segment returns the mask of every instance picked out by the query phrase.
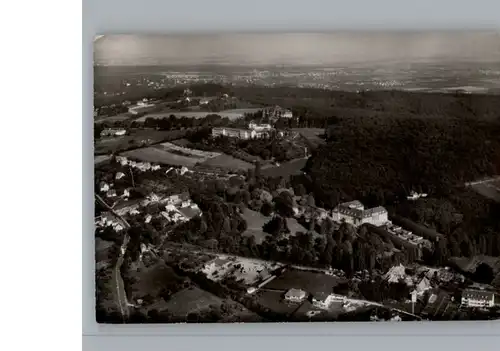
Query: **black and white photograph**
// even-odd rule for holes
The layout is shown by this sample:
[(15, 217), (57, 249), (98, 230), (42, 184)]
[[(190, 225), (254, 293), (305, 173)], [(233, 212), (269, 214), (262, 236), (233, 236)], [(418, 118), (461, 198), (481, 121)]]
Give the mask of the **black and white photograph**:
[(500, 32), (483, 30), (345, 31), (320, 32), (245, 32), (99, 35), (94, 38), (93, 89), (96, 322), (110, 324), (173, 323), (362, 322), (500, 320)]

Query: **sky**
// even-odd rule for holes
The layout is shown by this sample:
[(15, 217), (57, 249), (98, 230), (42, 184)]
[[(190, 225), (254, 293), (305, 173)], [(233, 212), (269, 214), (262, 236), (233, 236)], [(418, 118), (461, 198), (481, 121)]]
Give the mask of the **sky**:
[(342, 64), (351, 62), (364, 63), (385, 61), (398, 62), (406, 62), (434, 60), (500, 61), (500, 32), (490, 31), (399, 31), (338, 31), (318, 33), (307, 32), (297, 33), (229, 33), (150, 35), (108, 35), (102, 36), (94, 41), (94, 63), (102, 65), (194, 65), (211, 63), (232, 65), (247, 64), (259, 65), (304, 64)]

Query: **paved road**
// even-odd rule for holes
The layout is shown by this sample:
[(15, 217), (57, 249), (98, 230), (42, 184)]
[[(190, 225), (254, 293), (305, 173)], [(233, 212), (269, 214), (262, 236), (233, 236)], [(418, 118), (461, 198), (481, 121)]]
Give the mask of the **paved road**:
[[(123, 263), (123, 258), (126, 252), (127, 247), (129, 240), (129, 236), (124, 234), (124, 239), (121, 246), (120, 251), (119, 257), (115, 266), (113, 274), (114, 284), (113, 284), (116, 290), (116, 296), (118, 300), (116, 303), (119, 307), (122, 318), (125, 321), (129, 316), (129, 306), (124, 286), (124, 283), (121, 274), (121, 266)], [(130, 228), (130, 224), (119, 215), (97, 194), (95, 194), (95, 197), (99, 203), (108, 209), (115, 217), (119, 219), (124, 223), (127, 228)]]

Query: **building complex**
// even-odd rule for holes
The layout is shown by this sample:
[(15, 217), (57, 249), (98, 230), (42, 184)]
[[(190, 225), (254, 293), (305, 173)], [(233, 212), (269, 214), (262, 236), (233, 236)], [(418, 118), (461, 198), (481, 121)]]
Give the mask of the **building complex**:
[(380, 206), (368, 209), (365, 209), (363, 204), (356, 200), (340, 204), (332, 211), (332, 219), (337, 222), (345, 222), (357, 227), (367, 223), (377, 226), (382, 226), (388, 222), (388, 214), (386, 209)]

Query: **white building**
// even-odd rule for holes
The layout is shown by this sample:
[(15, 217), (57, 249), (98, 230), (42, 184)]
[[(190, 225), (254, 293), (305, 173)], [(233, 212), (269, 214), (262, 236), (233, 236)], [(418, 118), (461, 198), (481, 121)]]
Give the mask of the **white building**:
[(289, 290), (288, 290), (286, 294), (285, 295), (285, 300), (293, 302), (299, 302), (303, 301), (306, 297), (306, 292), (300, 289), (297, 289), (293, 288)]
[(357, 227), (363, 224), (368, 223), (377, 226), (382, 226), (388, 222), (388, 214), (386, 209), (380, 206), (373, 208), (365, 209), (363, 204), (356, 200), (349, 202), (343, 203), (337, 206), (332, 212), (332, 219), (337, 222), (341, 222), (344, 221)]
[(343, 303), (347, 302), (347, 296), (335, 294), (330, 294), (324, 298), (320, 297), (321, 298), (314, 298), (313, 300), (313, 304), (320, 308), (328, 308), (331, 304), (336, 303)]
[(100, 191), (103, 192), (107, 192), (110, 188), (110, 187), (107, 183), (103, 182), (101, 182), (100, 187)]
[(423, 198), (427, 197), (427, 194), (425, 193), (417, 193), (413, 191), (411, 191), (410, 194), (410, 196), (407, 196), (407, 199), (411, 201), (414, 201), (422, 197)]
[(270, 131), (272, 128), (273, 127), (269, 124), (259, 124), (252, 121), (248, 124), (249, 129), (257, 131)]
[(126, 130), (124, 129), (115, 129), (109, 128), (102, 131), (101, 131), (100, 135), (103, 136), (122, 136), (126, 134)]
[(490, 291), (476, 290), (471, 289), (467, 289), (463, 291), (461, 299), (461, 304), (466, 307), (478, 307), (482, 308), (487, 307), (493, 307), (495, 303), (494, 300), (494, 293)]
[(126, 175), (122, 172), (118, 172), (115, 177), (116, 180), (118, 180), (124, 177)]
[(236, 128), (218, 127), (214, 127), (216, 128), (212, 128), (212, 136), (215, 137), (223, 136), (227, 137), (231, 137), (245, 140), (252, 139), (257, 137), (257, 132), (254, 130)]

